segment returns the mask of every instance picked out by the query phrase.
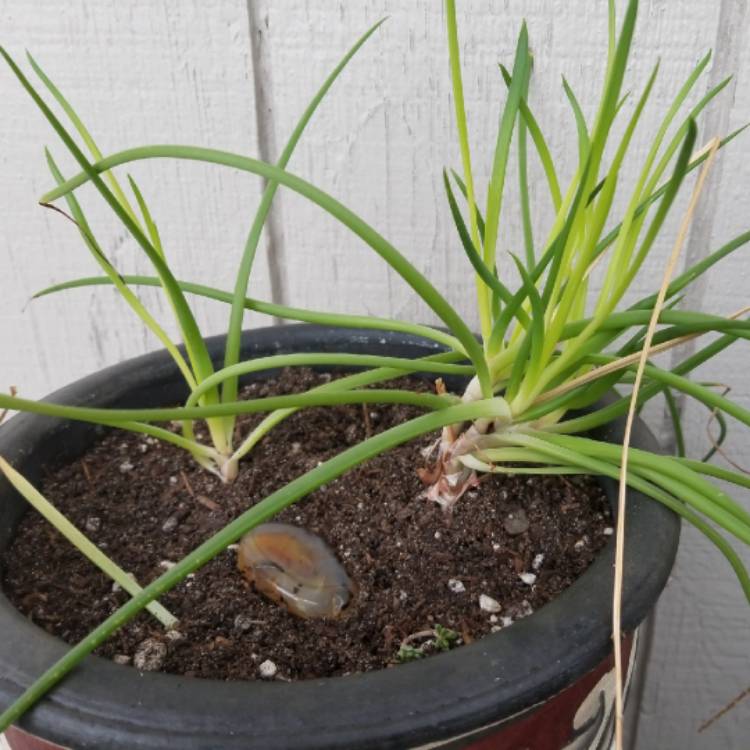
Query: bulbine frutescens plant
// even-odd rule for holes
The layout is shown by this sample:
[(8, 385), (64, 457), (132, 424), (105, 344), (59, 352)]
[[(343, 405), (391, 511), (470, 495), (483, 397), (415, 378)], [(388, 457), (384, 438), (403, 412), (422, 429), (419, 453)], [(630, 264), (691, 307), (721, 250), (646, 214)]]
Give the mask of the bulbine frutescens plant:
[[(669, 370), (648, 361), (636, 399), (639, 405), (662, 393), (671, 406), (678, 391), (750, 426), (750, 412), (707, 386), (687, 379), (691, 371), (738, 340), (750, 338), (750, 324), (738, 314), (728, 318), (680, 309), (681, 293), (695, 279), (750, 240), (750, 231), (737, 237), (673, 279), (663, 290), (624, 307), (622, 301), (650, 252), (684, 179), (737, 134), (696, 152), (696, 118), (728, 81), (710, 90), (685, 114), (682, 108), (710, 60), (707, 54), (690, 74), (649, 140), (646, 159), (634, 169), (629, 150), (658, 72), (657, 64), (642, 93), (632, 102), (622, 89), (635, 24), (637, 1), (630, 0), (618, 33), (614, 5), (610, 3), (609, 46), (602, 96), (592, 123), (587, 122), (569, 84), (564, 84), (577, 131), (578, 164), (567, 188), (561, 187), (555, 163), (528, 100), (532, 62), (525, 25), (519, 36), (512, 69), (499, 68), (499, 85), (507, 88), (483, 211), (478, 206), (464, 106), (454, 0), (446, 0), (448, 46), (463, 175), (444, 172), (447, 201), (464, 252), (475, 271), (481, 340), (427, 279), (384, 237), (335, 198), (285, 169), (307, 122), (343, 67), (379, 24), (368, 31), (338, 65), (305, 111), (275, 166), (245, 156), (204, 148), (169, 145), (134, 148), (104, 157), (70, 105), (32, 59), (30, 64), (74, 126), (84, 146), (79, 144), (7, 53), (4, 57), (83, 170), (67, 180), (47, 155), (56, 186), (41, 198), (44, 205), (65, 197), (70, 216), (105, 275), (60, 283), (39, 294), (98, 284), (113, 284), (170, 352), (191, 390), (185, 406), (154, 409), (73, 408), (0, 395), (0, 406), (145, 432), (186, 449), (205, 467), (231, 482), (241, 458), (290, 413), (301, 408), (345, 403), (394, 402), (414, 404), (427, 413), (363, 441), (294, 480), (249, 509), (133, 597), (31, 686), (0, 718), (0, 729), (11, 723), (112, 632), (254, 526), (354, 466), (394, 446), (424, 434), (442, 430), (432, 466), (421, 469), (427, 496), (449, 509), (482, 472), (583, 473), (619, 477), (623, 447), (592, 439), (586, 432), (628, 412), (629, 398), (622, 396), (605, 407), (596, 406), (605, 392), (632, 384), (643, 351), (651, 355), (712, 331), (720, 335)], [(278, 186), (296, 191), (336, 218), (381, 256), (433, 310), (447, 330), (394, 320), (297, 309), (247, 298), (248, 282), (263, 225)], [(266, 186), (245, 247), (233, 293), (175, 279), (144, 196), (130, 179), (135, 207), (110, 170), (137, 160), (154, 158), (191, 159), (238, 169), (266, 178)], [(750, 514), (705, 477), (714, 477), (748, 488), (748, 476), (702, 461), (631, 450), (626, 483), (667, 506), (703, 531), (728, 559), (749, 599), (750, 579), (726, 535), (750, 544)], [(439, 343), (445, 351), (419, 359), (330, 353), (292, 354), (240, 361), (239, 338), (245, 309), (289, 319), (340, 326), (410, 332)], [(120, 275), (96, 239), (75, 196), (76, 188), (91, 182), (153, 263), (155, 276)], [(238, 401), (238, 378), (262, 369), (304, 365), (357, 368), (357, 372), (302, 394)], [(214, 369), (186, 298), (187, 293), (227, 302), (232, 308), (223, 367)], [(525, 243), (519, 253), (500, 260), (497, 251), (508, 166), (514, 146), (520, 192), (519, 214)], [(527, 169), (530, 143), (543, 170), (555, 216), (542, 242), (533, 238)], [(466, 376), (469, 385), (459, 397), (439, 388), (436, 395), (370, 387), (407, 371)], [(142, 306), (133, 289), (141, 285), (161, 286), (177, 317), (185, 346), (184, 355)], [(235, 441), (236, 416), (250, 412), (267, 412), (265, 419), (240, 441)], [(625, 212), (617, 223), (610, 216), (627, 166), (637, 179), (624, 195)], [(599, 263), (603, 274), (602, 287), (591, 301), (588, 287), (591, 271)], [(512, 292), (500, 272), (511, 263), (522, 281)], [(198, 442), (194, 421), (206, 420), (211, 444)], [(158, 426), (162, 420), (180, 420), (184, 427), (180, 436)], [(619, 141), (612, 134), (616, 118), (625, 119)], [(648, 327), (655, 313), (660, 327), (653, 337)]]

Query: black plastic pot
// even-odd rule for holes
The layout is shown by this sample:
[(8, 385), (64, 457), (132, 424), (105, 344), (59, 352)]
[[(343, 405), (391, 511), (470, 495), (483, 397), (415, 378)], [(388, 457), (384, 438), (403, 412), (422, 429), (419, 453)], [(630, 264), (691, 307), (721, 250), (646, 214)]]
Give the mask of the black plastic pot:
[[(508, 726), (511, 735), (548, 705), (553, 696), (567, 695), (583, 679), (594, 680), (610, 652), (610, 630), (613, 548), (611, 542), (582, 577), (552, 603), (508, 628), (457, 650), (395, 668), (361, 675), (291, 683), (232, 683), (147, 673), (92, 656), (19, 722), (21, 730), (66, 747), (127, 750), (165, 748), (200, 750), (261, 748), (265, 750), (440, 747), (511, 748), (528, 746), (497, 739)], [(629, 493), (623, 628), (631, 634), (655, 604), (671, 570), (679, 538), (679, 521), (670, 511), (637, 493)], [(153, 406), (175, 403), (186, 396), (184, 385), (166, 352), (158, 352), (122, 363), (81, 380), (49, 397), (66, 404), (110, 406)], [(433, 352), (435, 345), (409, 336), (368, 331), (349, 331), (301, 325), (257, 330), (243, 335), (242, 352), (245, 357), (296, 351), (343, 351), (412, 356)], [(75, 459), (98, 437), (99, 427), (19, 414), (0, 429), (0, 452), (34, 483), (49, 468)], [(4, 707), (66, 651), (66, 645), (29, 622), (0, 595), (0, 704)], [(0, 551), (6, 548), (27, 505), (4, 481), (0, 485)], [(632, 444), (652, 450), (658, 447), (645, 425), (637, 420)], [(570, 738), (582, 737), (581, 712), (570, 720)], [(558, 740), (527, 745), (535, 749), (567, 746), (563, 733)], [(223, 353), (223, 336), (207, 341), (217, 361)], [(606, 438), (618, 441), (623, 426), (617, 422), (606, 429)], [(19, 748), (29, 739), (19, 733), (13, 740)], [(613, 499), (613, 484), (606, 484)]]

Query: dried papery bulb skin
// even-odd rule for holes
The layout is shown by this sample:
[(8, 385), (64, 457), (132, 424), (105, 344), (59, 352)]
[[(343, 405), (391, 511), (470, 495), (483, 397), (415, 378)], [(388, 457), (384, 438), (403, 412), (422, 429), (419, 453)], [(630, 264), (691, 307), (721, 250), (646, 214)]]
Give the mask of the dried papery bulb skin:
[(304, 618), (337, 618), (349, 602), (354, 591), (354, 587), (346, 572), (327, 545), (317, 536), (301, 528), (282, 523), (267, 523), (257, 527), (242, 538), (238, 552), (238, 567), (259, 592), (284, 605), (291, 613)]

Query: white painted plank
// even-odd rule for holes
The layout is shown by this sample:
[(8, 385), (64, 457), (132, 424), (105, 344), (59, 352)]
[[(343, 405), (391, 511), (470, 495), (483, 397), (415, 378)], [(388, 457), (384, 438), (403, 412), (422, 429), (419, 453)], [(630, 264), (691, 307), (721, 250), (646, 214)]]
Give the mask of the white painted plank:
[[(310, 95), (357, 35), (384, 14), (392, 17), (360, 53), (324, 103), (289, 168), (328, 190), (358, 211), (429, 276), (459, 310), (475, 321), (472, 279), (450, 223), (443, 194), (441, 167), (458, 164), (444, 37), (444, 17), (439, 3), (308, 3), (295, 0), (265, 3), (266, 50), (271, 59), (277, 141), (281, 143)], [(606, 6), (581, 2), (559, 4), (518, 2), (479, 2), (460, 18), (465, 66), (465, 85), (477, 181), (482, 185), (488, 177), (503, 87), (495, 63), (512, 64), (513, 49), (522, 17), (526, 16), (536, 63), (532, 99), (564, 178), (570, 177), (576, 159), (573, 121), (559, 83), (561, 73), (568, 75), (590, 119), (599, 93), (606, 46)], [(288, 259), (289, 296), (298, 303), (425, 319), (431, 316), (405, 285), (386, 270), (381, 261), (336, 223), (299, 198), (285, 193), (282, 202), (284, 209), (284, 244)], [(644, 118), (644, 130), (651, 128), (678, 85), (714, 40), (716, 21), (713, 9), (685, 3), (677, 13), (666, 13), (662, 3), (643, 8), (638, 45), (631, 66), (631, 84), (636, 93), (644, 83), (660, 50), (665, 54), (652, 105)], [(533, 157), (532, 200), (537, 238), (549, 222), (548, 199)], [(520, 249), (518, 213), (511, 209), (500, 241), (502, 249)], [(517, 206), (515, 167), (510, 168), (507, 207)], [(589, 34), (576, 33), (577, 24), (584, 16)], [(645, 153), (642, 141), (634, 151), (639, 161)], [(651, 267), (643, 275), (653, 279)]]
[[(386, 13), (392, 17), (362, 51), (325, 102), (290, 169), (325, 188), (359, 212), (397, 246), (474, 322), (472, 283), (448, 219), (439, 175), (443, 164), (458, 164), (440, 4), (431, 2), (314, 3), (297, 0), (265, 1), (266, 52), (273, 81), (275, 129), (280, 144), (309, 96), (358, 33)], [(672, 584), (659, 610), (656, 644), (637, 747), (711, 748), (736, 746), (747, 717), (747, 706), (725, 718), (712, 736), (694, 733), (701, 720), (737, 692), (747, 675), (746, 652), (746, 604), (725, 565), (688, 531)], [(564, 72), (578, 94), (587, 117), (592, 118), (600, 87), (601, 62), (605, 52), (605, 4), (520, 2), (472, 2), (461, 19), (466, 93), (478, 181), (487, 179), (500, 97), (495, 62), (511, 63), (514, 40), (522, 17), (527, 19), (536, 63), (532, 102), (557, 157), (566, 148), (559, 170), (566, 178), (574, 167), (573, 123), (557, 81)], [(293, 304), (432, 320), (422, 304), (359, 242), (299, 198), (285, 194), (282, 201), (289, 296)], [(661, 114), (695, 63), (718, 40), (719, 4), (642, 2), (628, 86), (637, 97), (657, 56), (663, 58), (660, 74), (633, 148), (635, 166), (643, 160), (646, 144), (643, 135), (653, 131)], [(742, 230), (747, 210), (744, 173), (737, 178), (734, 167), (746, 162), (750, 144), (736, 143), (722, 186), (734, 221), (718, 218), (712, 248)], [(746, 268), (736, 262), (710, 280), (704, 309), (726, 312), (745, 304)], [(656, 290), (687, 195), (676, 208), (659, 245), (636, 282), (634, 296)], [(537, 238), (550, 217), (538, 169), (533, 176), (532, 197)], [(746, 387), (741, 348), (714, 366), (741, 388)], [(517, 213), (501, 240), (504, 248), (520, 246)], [(749, 442), (738, 435), (732, 450), (750, 464)], [(725, 96), (710, 124), (724, 121), (733, 101)], [(737, 105), (728, 118), (733, 126), (749, 119)], [(515, 204), (515, 174), (511, 169), (508, 205)], [(740, 89), (750, 74), (744, 60), (739, 73)], [(658, 427), (662, 406), (655, 405), (649, 412)], [(624, 182), (635, 179), (635, 167), (627, 168)], [(707, 90), (705, 79), (697, 88), (696, 98)], [(700, 449), (694, 436), (690, 443), (694, 455)], [(703, 141), (715, 134), (702, 130)]]
[[(244, 0), (200, 2), (73, 2), (0, 0), (0, 18), (5, 46), (21, 61), (26, 46), (79, 110), (105, 153), (136, 145), (165, 142), (207, 145), (255, 155), (257, 146), (247, 10)], [(98, 368), (159, 346), (112, 290), (76, 290), (25, 305), (32, 293), (51, 283), (99, 271), (70, 223), (37, 205), (38, 196), (51, 185), (41, 148), (48, 143), (68, 174), (72, 171), (71, 158), (5, 65), (0, 70), (4, 106), (0, 135), (0, 256), (2, 303), (0, 310), (0, 389), (15, 383), (26, 396), (36, 397)], [(153, 210), (178, 275), (229, 289), (259, 195), (258, 179), (207, 165), (161, 161), (137, 163), (131, 167)], [(99, 239), (122, 271), (148, 271), (148, 262), (91, 188), (80, 193)], [(200, 301), (196, 303), (198, 321), (208, 335), (226, 329), (228, 307)], [(267, 271), (262, 257), (254, 274), (253, 293), (268, 297)], [(157, 292), (143, 294), (160, 319), (171, 324), (171, 314)]]
[[(158, 141), (203, 143), (274, 158), (307, 101), (356, 36), (386, 13), (392, 17), (359, 54), (318, 113), (290, 166), (358, 211), (408, 255), (472, 322), (473, 284), (446, 212), (440, 169), (457, 163), (441, 6), (433, 0), (319, 3), (312, 0), (249, 0), (262, 76), (255, 84), (266, 96), (261, 121), (267, 133), (257, 144), (248, 14), (245, 2), (82, 2), (0, 0), (4, 43), (17, 55), (28, 45), (87, 118), (105, 150)], [(80, 291), (22, 308), (30, 292), (50, 282), (89, 272), (94, 268), (71, 228), (34, 204), (48, 183), (39, 145), (56, 141), (7, 71), (0, 75), (5, 105), (0, 138), (0, 260), (0, 388), (15, 382), (26, 395), (38, 396), (93, 369), (154, 347), (128, 312), (105, 292)], [(747, 701), (703, 736), (694, 732), (702, 720), (747, 685), (747, 608), (723, 563), (701, 539), (687, 531), (675, 574), (659, 608), (654, 654), (640, 726), (639, 749), (739, 747), (750, 716)], [(480, 0), (460, 5), (466, 92), (478, 182), (487, 178), (502, 90), (495, 62), (510, 63), (521, 17), (527, 18), (536, 63), (532, 102), (566, 178), (574, 166), (572, 119), (558, 82), (565, 72), (591, 119), (598, 94), (605, 46), (605, 3)], [(277, 250), (286, 259), (274, 290), (296, 305), (431, 320), (427, 310), (375, 256), (316, 208), (284, 192), (279, 213)], [(194, 165), (140, 164), (133, 170), (150, 196), (178, 269), (191, 277), (228, 287), (259, 191), (252, 179)], [(647, 132), (693, 64), (720, 36), (718, 3), (643, 1), (630, 77), (633, 92), (639, 92), (658, 54), (664, 63), (640, 134)], [(712, 248), (747, 228), (750, 140), (736, 143), (724, 169), (711, 184), (722, 195), (709, 237)], [(723, 313), (747, 304), (748, 264), (736, 263), (712, 276), (702, 296), (704, 309)], [(89, 191), (93, 219), (122, 268), (143, 268), (134, 250)], [(736, 384), (735, 397), (750, 407), (745, 346), (701, 374)], [(741, 43), (737, 95), (729, 114), (730, 127), (750, 120), (750, 49)], [(668, 231), (637, 284), (637, 293), (653, 290), (672, 239)], [(535, 167), (531, 189), (537, 238), (549, 219), (545, 192)], [(704, 413), (692, 408), (687, 411), (691, 452), (701, 456)], [(211, 333), (223, 329), (227, 315), (224, 307), (200, 305), (199, 319)], [(750, 440), (736, 429), (729, 448), (734, 459), (750, 465)], [(519, 247), (517, 214), (512, 213), (501, 247)], [(260, 266), (252, 290), (260, 297), (271, 295), (265, 267)], [(729, 31), (747, 40), (747, 16)], [(508, 205), (515, 205), (515, 173), (511, 167)], [(744, 9), (744, 0), (724, 0), (723, 5)], [(643, 140), (635, 146), (636, 164), (644, 153)]]
[[(692, 749), (741, 747), (745, 743), (750, 719), (750, 703), (747, 699), (701, 734), (696, 729), (750, 685), (750, 660), (748, 656), (747, 604), (722, 555), (700, 534), (687, 527), (672, 580), (660, 604), (655, 627), (653, 676), (647, 683), (638, 737), (640, 747), (675, 747)], [(693, 262), (748, 228), (748, 157), (750, 141), (742, 136), (719, 159), (696, 217), (687, 252)], [(748, 121), (750, 104), (746, 83), (750, 75), (750, 57), (747, 50), (749, 16), (746, 1), (722, 1), (715, 48), (716, 53), (711, 77), (715, 83), (728, 74), (736, 73), (736, 79), (727, 91), (732, 107), (714, 110), (706, 120), (707, 137), (724, 134)], [(729, 261), (694, 287), (685, 304), (725, 315), (748, 304), (748, 248), (743, 248)], [(748, 344), (743, 341), (730, 352), (701, 368), (695, 379), (732, 384), (731, 397), (746, 408), (750, 407), (750, 387), (747, 376)], [(684, 421), (690, 455), (701, 457), (711, 445), (706, 433), (707, 409), (688, 401)], [(750, 430), (729, 419), (730, 435), (726, 445), (728, 457), (746, 467), (750, 466)], [(745, 508), (750, 509), (750, 492), (741, 488), (725, 487)], [(750, 552), (737, 542), (736, 547), (746, 565), (750, 565)], [(716, 462), (729, 468), (727, 461), (717, 457)]]

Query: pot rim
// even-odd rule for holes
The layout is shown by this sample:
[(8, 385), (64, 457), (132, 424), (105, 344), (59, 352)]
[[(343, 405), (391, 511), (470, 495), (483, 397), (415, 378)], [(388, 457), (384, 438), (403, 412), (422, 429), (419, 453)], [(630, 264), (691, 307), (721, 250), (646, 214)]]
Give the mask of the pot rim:
[[(402, 748), (460, 734), (508, 718), (550, 697), (595, 666), (610, 652), (611, 591), (614, 542), (612, 538), (588, 569), (557, 598), (527, 618), (459, 649), (398, 667), (349, 676), (284, 683), (229, 682), (147, 673), (92, 655), (17, 723), (20, 728), (66, 746), (105, 748), (250, 748)], [(671, 571), (679, 540), (680, 519), (662, 505), (636, 492), (628, 492), (623, 628), (626, 633), (636, 628), (654, 605)], [(184, 388), (167, 352), (158, 351), (109, 367), (57, 391), (46, 399), (57, 403), (113, 405), (134, 402), (144, 406), (173, 402)], [(299, 324), (258, 329), (242, 334), (242, 357), (291, 351), (350, 351), (416, 356), (441, 349), (437, 344), (406, 334)], [(45, 463), (68, 461), (96, 437), (98, 427), (22, 413), (0, 428), (0, 453), (36, 482)], [(24, 618), (0, 592), (0, 705), (8, 706), (33, 679), (64, 654), (68, 646)], [(0, 552), (12, 534), (9, 506), (25, 502), (0, 480)], [(640, 418), (635, 420), (632, 445), (658, 451), (656, 440)], [(625, 427), (622, 418), (599, 431), (598, 437), (616, 441)], [(207, 339), (210, 355), (221, 361), (224, 335)], [(602, 481), (611, 501), (616, 498), (616, 482)]]

